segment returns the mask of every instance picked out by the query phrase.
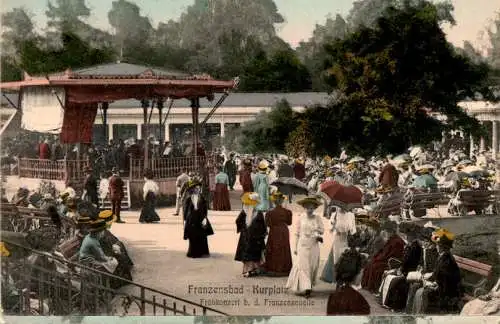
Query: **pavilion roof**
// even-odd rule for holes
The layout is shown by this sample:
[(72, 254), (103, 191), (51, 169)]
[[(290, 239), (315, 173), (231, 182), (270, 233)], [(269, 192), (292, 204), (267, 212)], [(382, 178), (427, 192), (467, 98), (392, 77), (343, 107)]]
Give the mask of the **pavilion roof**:
[(67, 69), (66, 71), (52, 74), (45, 76), (31, 76), (25, 73), (23, 81), (10, 82), (0, 83), (0, 90), (5, 91), (17, 91), (24, 87), (34, 86), (75, 87), (81, 88), (83, 87), (98, 90), (95, 86), (106, 86), (110, 89), (116, 87), (123, 95), (123, 99), (136, 97), (136, 95), (132, 95), (128, 98), (124, 87), (135, 86), (143, 89), (147, 88), (157, 90), (151, 92), (167, 93), (173, 97), (199, 96), (202, 97), (216, 93), (220, 93), (235, 87), (236, 85), (235, 80), (226, 81), (213, 79), (209, 74), (192, 74), (176, 71), (118, 62), (118, 63), (105, 64), (76, 70)]

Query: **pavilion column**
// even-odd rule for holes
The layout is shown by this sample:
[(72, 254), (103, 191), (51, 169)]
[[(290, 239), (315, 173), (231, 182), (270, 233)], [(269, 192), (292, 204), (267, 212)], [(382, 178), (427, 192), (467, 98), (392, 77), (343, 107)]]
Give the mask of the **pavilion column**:
[(225, 124), (226, 123), (222, 122), (220, 124), (220, 137), (223, 138), (225, 137)]
[(470, 146), (469, 157), (472, 158), (474, 153), (474, 138), (472, 134), (470, 134), (469, 137), (470, 142)]
[(492, 156), (495, 157), (498, 151), (498, 121), (493, 120), (492, 123)]
[(105, 102), (103, 102), (101, 107), (103, 114), (103, 123), (104, 141), (107, 143), (109, 143), (108, 129), (107, 122), (107, 116), (109, 105), (109, 103)]
[[(480, 145), (479, 150), (480, 152), (485, 151), (485, 140), (483, 136), (481, 136), (480, 141)], [(481, 123), (484, 127), (485, 122), (483, 121)]]
[(193, 129), (192, 134), (193, 148), (193, 152), (195, 159), (195, 169), (198, 170), (198, 165), (197, 158), (199, 139), (199, 111), (200, 105), (199, 98), (193, 98), (192, 100), (191, 98), (192, 118)]
[(164, 143), (163, 138), (164, 138), (163, 134), (162, 123), (162, 114), (164, 105), (163, 99), (159, 99), (157, 102), (157, 106), (159, 115), (158, 126), (159, 124), (159, 138), (158, 140), (161, 146), (162, 148)]
[(145, 99), (141, 100), (141, 105), (143, 109), (143, 119), (144, 129), (145, 131), (143, 135), (142, 132), (142, 128), (141, 131), (141, 137), (144, 141), (144, 168), (148, 168), (149, 164), (149, 142), (148, 135), (149, 137), (148, 130), (148, 116), (149, 100)]

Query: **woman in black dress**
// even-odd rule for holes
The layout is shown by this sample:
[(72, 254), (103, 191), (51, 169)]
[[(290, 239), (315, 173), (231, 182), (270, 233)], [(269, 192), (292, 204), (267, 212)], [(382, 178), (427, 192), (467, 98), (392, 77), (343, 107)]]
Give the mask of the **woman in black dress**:
[(142, 223), (148, 223), (159, 222), (161, 217), (157, 214), (155, 210), (156, 198), (159, 193), (159, 187), (157, 183), (153, 179), (153, 173), (149, 170), (145, 170), (145, 183), (143, 187), (144, 204), (141, 212), (139, 222)]
[(208, 211), (207, 202), (201, 194), (202, 183), (197, 180), (193, 180), (188, 183), (188, 196), (184, 202), (183, 209), (183, 215), (185, 220), (184, 231), (184, 240), (189, 240), (189, 247), (186, 255), (191, 258), (196, 258), (207, 257), (210, 255), (207, 236), (213, 234), (213, 231), (207, 217)]

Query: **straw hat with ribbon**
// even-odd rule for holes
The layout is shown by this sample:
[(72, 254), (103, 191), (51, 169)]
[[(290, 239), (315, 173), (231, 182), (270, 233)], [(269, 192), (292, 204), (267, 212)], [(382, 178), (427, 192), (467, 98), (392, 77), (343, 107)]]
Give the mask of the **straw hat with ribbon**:
[(189, 180), (187, 185), (187, 189), (192, 189), (198, 186), (202, 186), (202, 182), (199, 180), (195, 178), (196, 179), (193, 179)]
[(0, 242), (0, 256), (3, 257), (9, 257), (11, 254), (9, 250), (8, 250), (3, 242)]
[(261, 160), (258, 165), (258, 170), (262, 172), (264, 172), (268, 170), (269, 164), (267, 160)]
[(305, 208), (308, 206), (312, 206), (315, 208), (316, 208), (323, 204), (322, 203), (318, 197), (306, 197), (302, 199), (298, 201), (297, 200), (297, 204)]
[(115, 219), (115, 214), (114, 216), (111, 210), (104, 210), (100, 212), (98, 216), (98, 220), (103, 220), (105, 221), (107, 226), (110, 227), (114, 221)]
[(89, 232), (98, 232), (107, 229), (107, 222), (103, 219), (98, 219), (94, 221), (91, 221), (87, 228)]
[(304, 164), (304, 160), (302, 158), (298, 158), (294, 161), (299, 164)]
[(279, 200), (286, 200), (286, 196), (282, 193), (278, 191), (276, 191), (271, 195), (270, 200), (273, 202), (275, 202)]
[(259, 197), (258, 193), (254, 192), (245, 192), (241, 197), (242, 204), (248, 206), (256, 206), (259, 202)]
[(389, 186), (385, 185), (381, 186), (375, 189), (375, 192), (380, 193), (388, 193), (392, 191), (394, 189)]
[(432, 233), (432, 235), (431, 240), (435, 243), (442, 246), (450, 248), (452, 247), (455, 236), (454, 234), (443, 228), (440, 229)]

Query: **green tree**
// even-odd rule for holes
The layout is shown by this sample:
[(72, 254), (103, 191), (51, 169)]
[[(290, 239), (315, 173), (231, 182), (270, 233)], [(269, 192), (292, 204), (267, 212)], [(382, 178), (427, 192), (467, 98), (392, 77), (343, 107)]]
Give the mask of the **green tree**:
[[(366, 155), (403, 152), (411, 144), (425, 144), (440, 137), (445, 127), (462, 130), (468, 133), (480, 134), (482, 130), (477, 120), (468, 116), (457, 104), (468, 98), (482, 98), (493, 101), (497, 100), (491, 88), (490, 69), (485, 63), (474, 64), (469, 58), (456, 52), (448, 42), (440, 26), (440, 16), (437, 7), (430, 2), (420, 1), (416, 4), (406, 4), (401, 7), (390, 7), (378, 21), (374, 28), (361, 27), (345, 39), (329, 44), (326, 49), (329, 55), (327, 84), (340, 92), (340, 101), (329, 106), (334, 112), (325, 113), (325, 118), (337, 125), (337, 133), (342, 144), (359, 153)], [(428, 112), (444, 114), (448, 118), (446, 126), (430, 116)]]
[(128, 60), (143, 56), (147, 56), (147, 52), (143, 50), (147, 48), (153, 33), (153, 29), (149, 18), (140, 15), (140, 7), (136, 4), (125, 0), (112, 1), (112, 7), (108, 13), (108, 20), (114, 31), (114, 40), (117, 53), (119, 53), (120, 59)]
[(295, 115), (290, 105), (285, 99), (276, 103), (269, 112), (261, 112), (254, 120), (244, 124), (241, 128), (241, 140), (239, 144), (243, 152), (253, 153), (272, 152), (283, 153), (285, 150), (285, 144), (289, 135), (298, 125)]
[(286, 153), (289, 156), (297, 157), (302, 156), (314, 156), (315, 150), (311, 138), (311, 130), (308, 123), (304, 118), (299, 121), (299, 126), (294, 130), (289, 135), (285, 145)]
[(69, 68), (75, 69), (99, 64), (108, 63), (113, 60), (114, 54), (111, 50), (106, 48), (102, 49), (94, 48), (71, 31), (63, 31), (61, 35), (61, 42), (63, 45), (61, 49), (43, 49), (34, 40), (28, 40), (21, 45), (19, 67), (30, 74), (35, 75), (41, 75), (55, 72), (59, 72)]
[(324, 67), (324, 62), (326, 55), (323, 44), (332, 42), (338, 39), (343, 39), (349, 32), (349, 28), (347, 23), (341, 15), (337, 14), (335, 19), (329, 17), (324, 25), (316, 24), (312, 36), (308, 41), (299, 43), (299, 45), (296, 50), (298, 56), (310, 72), (312, 79), (312, 89), (315, 91), (324, 91), (326, 88), (322, 79)]
[(308, 70), (300, 61), (292, 50), (277, 51), (269, 59), (262, 49), (244, 68), (241, 80), (240, 91), (257, 92), (265, 91), (276, 92), (299, 92), (311, 89), (311, 77)]

